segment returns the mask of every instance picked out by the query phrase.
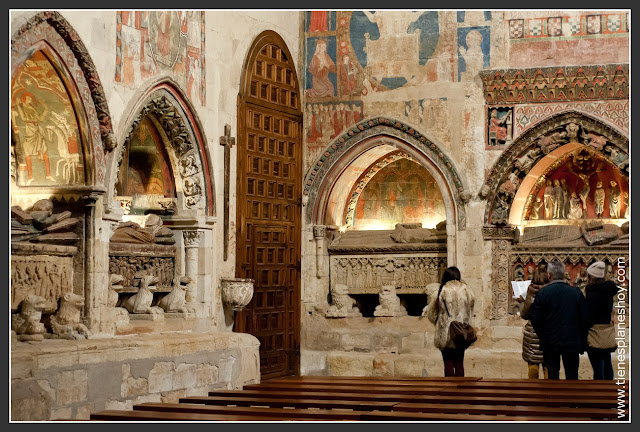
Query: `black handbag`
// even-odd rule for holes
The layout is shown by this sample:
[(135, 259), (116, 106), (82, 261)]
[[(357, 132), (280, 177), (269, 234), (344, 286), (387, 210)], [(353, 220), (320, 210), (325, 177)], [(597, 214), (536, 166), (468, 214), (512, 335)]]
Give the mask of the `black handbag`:
[[(450, 340), (454, 343), (456, 347), (461, 348), (466, 348), (473, 344), (477, 340), (477, 336), (474, 328), (470, 324), (457, 321), (451, 321), (449, 329), (449, 334)], [(446, 311), (450, 318), (450, 315), (446, 303), (444, 303)]]

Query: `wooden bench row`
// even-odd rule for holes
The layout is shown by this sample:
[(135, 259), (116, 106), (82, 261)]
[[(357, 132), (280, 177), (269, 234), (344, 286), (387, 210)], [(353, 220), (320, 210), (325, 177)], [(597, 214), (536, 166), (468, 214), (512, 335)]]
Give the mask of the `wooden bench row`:
[[(209, 396), (180, 398), (179, 403), (145, 403), (134, 406), (132, 411), (107, 410), (90, 415), (93, 420), (145, 421), (422, 421), (559, 421), (618, 420), (617, 397), (618, 384), (609, 381), (522, 380), (484, 379), (476, 377), (454, 378), (326, 377), (294, 377), (270, 380), (259, 384), (246, 386), (244, 390), (218, 390), (209, 392)], [(628, 409), (624, 409), (622, 419), (628, 420)]]

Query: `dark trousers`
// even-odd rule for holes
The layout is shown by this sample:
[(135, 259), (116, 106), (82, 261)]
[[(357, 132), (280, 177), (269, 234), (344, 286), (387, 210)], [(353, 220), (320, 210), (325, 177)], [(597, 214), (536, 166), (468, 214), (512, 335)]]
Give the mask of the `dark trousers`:
[(452, 376), (457, 376), (464, 377), (464, 355), (465, 349), (442, 349), (442, 353), (444, 364), (444, 373), (445, 377)]
[(564, 367), (566, 379), (578, 380), (579, 354), (576, 352), (565, 351), (557, 348), (545, 348), (543, 351), (543, 358), (548, 370), (548, 379), (559, 379), (560, 365), (560, 359), (562, 356), (562, 362)]
[(589, 349), (587, 352), (591, 364), (593, 369), (593, 380), (613, 380), (613, 370), (611, 358), (611, 350), (595, 349)]

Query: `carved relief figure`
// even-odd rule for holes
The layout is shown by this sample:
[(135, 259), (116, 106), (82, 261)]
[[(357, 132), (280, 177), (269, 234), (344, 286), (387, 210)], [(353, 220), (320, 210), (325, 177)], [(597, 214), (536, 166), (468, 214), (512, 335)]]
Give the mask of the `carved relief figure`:
[(562, 218), (566, 219), (568, 216), (570, 209), (570, 198), (568, 186), (566, 181), (563, 177), (560, 181), (561, 186), (562, 190), (564, 206), (562, 209)]
[(586, 218), (587, 216), (587, 200), (590, 191), (589, 178), (586, 174), (578, 174), (578, 176), (582, 182), (582, 187), (580, 191), (579, 197), (582, 203), (583, 217)]
[(407, 315), (406, 309), (401, 305), (400, 300), (396, 293), (396, 289), (395, 285), (382, 285), (380, 289), (379, 298), (379, 304), (374, 311), (374, 316), (402, 316)]
[(128, 243), (154, 243), (155, 241), (156, 235), (162, 227), (162, 221), (160, 217), (154, 214), (149, 214), (141, 226), (133, 221), (121, 222), (110, 239), (111, 242)]
[(523, 155), (517, 158), (514, 165), (522, 172), (527, 172), (531, 168), (542, 151), (538, 147), (531, 149)]
[(605, 195), (605, 191), (604, 191), (602, 182), (598, 181), (596, 186), (596, 190), (594, 192), (594, 208), (596, 217), (601, 218), (604, 211)]
[(151, 306), (153, 299), (153, 293), (156, 289), (155, 285), (160, 279), (151, 275), (143, 275), (141, 281), (139, 291), (135, 294), (129, 297), (122, 302), (121, 306), (131, 313), (137, 314), (144, 313), (156, 314), (163, 313), (162, 308)]
[(185, 276), (176, 277), (173, 282), (173, 287), (170, 293), (161, 298), (158, 303), (157, 306), (161, 308), (168, 313), (178, 312), (182, 313), (193, 312), (193, 308), (185, 306), (188, 284), (192, 282), (192, 278)]
[(544, 215), (544, 211), (543, 208), (544, 204), (541, 198), (542, 197), (536, 197), (536, 199), (532, 206), (532, 209), (530, 219), (535, 220), (539, 220)]
[(629, 217), (629, 195), (627, 191), (626, 190), (623, 194), (624, 197), (625, 211), (624, 217), (628, 219)]
[(579, 219), (583, 217), (583, 211), (581, 206), (581, 202), (577, 195), (575, 191), (571, 192), (571, 196), (569, 200), (570, 209), (568, 216), (569, 219)]
[(509, 205), (505, 199), (501, 195), (497, 195), (494, 205), (492, 217), (492, 223), (497, 224), (506, 222), (508, 218), (509, 212)]
[(80, 322), (82, 308), (84, 307), (84, 298), (69, 291), (60, 298), (60, 306), (57, 312), (51, 318), (51, 325), (53, 334), (62, 339), (87, 339), (91, 334), (87, 327)]
[(44, 324), (40, 322), (42, 316), (42, 312), (45, 308), (46, 300), (42, 297), (32, 294), (24, 298), (20, 306), (20, 311), (16, 314), (12, 314), (12, 330), (24, 340), (42, 340), (46, 331)]
[(567, 137), (571, 140), (576, 140), (579, 129), (579, 127), (576, 123), (570, 122), (572, 123), (567, 124), (566, 129)]
[(621, 194), (620, 189), (617, 184), (617, 181), (610, 181), (611, 188), (609, 192), (609, 197), (610, 199), (609, 206), (610, 218), (620, 218), (621, 200)]
[(507, 123), (511, 124), (511, 119), (512, 111), (509, 111), (504, 117), (500, 118), (498, 116), (498, 112), (495, 108), (491, 110), (489, 124), (489, 145), (499, 145), (504, 144), (510, 139), (510, 135), (508, 134)]
[(555, 201), (554, 194), (554, 190), (551, 179), (547, 179), (544, 191), (544, 219), (548, 220), (552, 219), (554, 214)]
[(554, 188), (553, 186), (553, 196), (554, 200), (553, 213), (553, 219), (559, 219), (563, 218), (564, 208), (564, 194), (558, 178), (553, 181)]
[(335, 89), (333, 84), (329, 78), (329, 73), (336, 73), (336, 65), (327, 53), (327, 41), (319, 38), (316, 42), (315, 52), (311, 61), (308, 69), (312, 77), (312, 84), (311, 88), (306, 90), (306, 95), (313, 98), (330, 97), (335, 95)]
[(547, 154), (559, 147), (563, 143), (567, 141), (566, 139), (567, 133), (564, 131), (557, 131), (545, 136), (543, 136), (538, 139), (536, 143), (540, 146), (544, 154)]

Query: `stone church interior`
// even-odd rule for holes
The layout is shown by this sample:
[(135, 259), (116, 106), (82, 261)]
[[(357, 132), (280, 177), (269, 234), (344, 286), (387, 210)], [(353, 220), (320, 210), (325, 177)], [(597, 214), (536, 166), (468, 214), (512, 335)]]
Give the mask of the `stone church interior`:
[[(10, 34), (10, 247), (10, 416), (13, 421), (88, 420), (101, 411), (130, 411), (139, 404), (171, 404), (294, 377), (327, 384), (333, 379), (405, 380), (444, 377), (441, 352), (434, 346), (434, 326), (423, 312), (436, 297), (444, 269), (456, 265), (475, 298), (472, 322), (479, 338), (465, 353), (465, 376), (525, 381), (528, 367), (522, 356), (523, 320), (511, 283), (529, 280), (538, 266), (560, 259), (569, 284), (584, 289), (589, 264), (604, 261), (608, 278), (630, 288), (630, 10), (475, 10), (402, 11), (298, 10), (10, 10)], [(579, 380), (591, 380), (592, 372), (586, 353), (580, 356)], [(615, 357), (615, 365), (628, 376), (630, 359)], [(629, 314), (627, 296), (620, 302)]]

